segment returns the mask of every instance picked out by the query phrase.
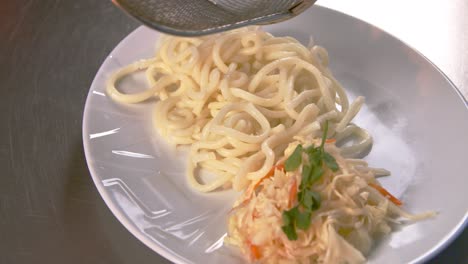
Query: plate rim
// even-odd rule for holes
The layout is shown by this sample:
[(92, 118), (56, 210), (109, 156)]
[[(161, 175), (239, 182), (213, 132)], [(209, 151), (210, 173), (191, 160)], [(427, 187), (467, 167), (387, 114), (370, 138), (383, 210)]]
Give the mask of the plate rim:
[[(92, 156), (89, 144), (91, 144), (86, 133), (88, 130), (90, 106), (91, 90), (97, 83), (98, 76), (102, 75), (102, 65), (114, 52), (122, 47), (126, 41), (132, 37), (134, 33), (148, 27), (144, 25), (140, 25), (127, 34), (108, 54), (101, 63), (91, 83), (86, 99), (82, 117), (82, 135), (83, 145), (86, 163), (92, 179), (100, 195), (109, 209), (121, 224), (134, 236), (141, 242), (155, 252), (170, 261), (176, 263), (186, 263), (185, 258), (179, 255), (168, 248), (163, 248), (159, 241), (154, 241), (143, 235), (127, 218), (113, 202), (109, 194), (105, 189), (95, 169), (90, 160)], [(340, 11), (317, 4), (311, 8), (324, 10), (321, 12), (332, 12), (336, 15), (348, 17), (373, 29), (376, 29), (393, 38), (420, 56), (448, 82), (452, 89), (454, 89), (464, 105), (466, 110), (468, 110), (468, 102), (461, 91), (443, 71), (422, 53), (415, 48), (399, 38), (381, 28), (352, 15), (344, 13)], [(468, 225), (468, 209), (464, 216), (457, 225), (454, 226), (438, 243), (421, 255), (409, 262), (411, 263), (422, 263), (433, 258), (449, 246), (465, 229)], [(155, 31), (156, 35), (162, 33)], [(306, 15), (305, 11), (302, 15)]]

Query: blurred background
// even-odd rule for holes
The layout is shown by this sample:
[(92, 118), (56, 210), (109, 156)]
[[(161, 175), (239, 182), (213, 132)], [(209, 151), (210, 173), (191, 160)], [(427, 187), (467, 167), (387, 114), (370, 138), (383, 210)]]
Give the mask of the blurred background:
[[(87, 169), (82, 145), (81, 126), (83, 109), (88, 89), (101, 63), (122, 38), (139, 26), (137, 22), (124, 14), (108, 0), (41, 0), (3, 0), (0, 4), (0, 159), (0, 263), (169, 263), (132, 236), (114, 217), (98, 194)], [(467, 98), (468, 94), (468, 26), (466, 15), (468, 11), (468, 0), (439, 1), (403, 0), (383, 1), (361, 0), (319, 0), (317, 4), (337, 10), (371, 23), (394, 35), (422, 53), (446, 74)], [(450, 246), (428, 263), (468, 263), (468, 233), (466, 229)]]

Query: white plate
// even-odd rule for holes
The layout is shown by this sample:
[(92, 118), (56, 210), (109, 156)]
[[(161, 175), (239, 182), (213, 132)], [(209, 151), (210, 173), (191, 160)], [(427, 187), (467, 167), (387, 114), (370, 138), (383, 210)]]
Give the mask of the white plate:
[[(276, 35), (290, 35), (307, 44), (310, 35), (329, 51), (332, 69), (337, 79), (341, 81), (351, 96), (362, 95), (366, 96), (366, 105), (355, 121), (370, 131), (376, 141), (367, 160), (374, 166), (390, 169), (393, 175), (382, 180), (384, 186), (403, 200), (407, 209), (412, 212), (420, 212), (433, 209), (441, 212), (436, 218), (403, 227), (378, 244), (369, 259), (370, 263), (406, 263), (426, 260), (441, 250), (463, 229), (467, 221), (468, 198), (466, 194), (466, 148), (468, 144), (468, 116), (467, 105), (451, 82), (433, 65), (421, 55), (400, 41), (377, 28), (356, 19), (328, 9), (316, 6), (295, 19), (265, 28)], [(104, 94), (105, 81), (114, 70), (138, 59), (152, 57), (158, 33), (141, 26), (124, 39), (112, 52), (99, 69), (90, 89), (85, 108), (83, 126), (83, 139), (87, 161), (94, 181), (105, 202), (125, 227), (146, 245), (170, 260), (179, 263), (241, 263), (234, 253), (221, 245), (226, 228), (226, 214), (235, 195), (232, 191), (203, 194), (196, 193), (187, 186), (184, 174), (185, 161), (183, 153), (171, 149), (152, 129), (150, 118), (153, 102), (127, 106), (114, 103)], [(142, 81), (137, 78), (127, 80), (128, 87), (133, 87)]]

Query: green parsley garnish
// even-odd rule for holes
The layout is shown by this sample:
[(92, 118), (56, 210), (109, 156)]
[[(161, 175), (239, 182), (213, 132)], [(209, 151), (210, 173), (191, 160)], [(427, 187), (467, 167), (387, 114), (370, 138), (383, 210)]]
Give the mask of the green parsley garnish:
[(323, 159), (327, 167), (331, 169), (332, 171), (336, 172), (339, 168), (339, 167), (334, 157), (328, 153), (327, 152), (323, 152)]
[[(282, 215), (283, 223), (282, 230), (287, 236), (289, 240), (297, 240), (297, 235), (296, 228), (303, 230), (307, 230), (310, 226), (311, 222), (312, 212), (319, 209), (321, 204), (321, 199), (320, 194), (312, 190), (313, 184), (319, 180), (320, 180), (327, 168), (334, 172), (340, 169), (334, 157), (325, 151), (324, 147), (327, 136), (328, 128), (328, 121), (325, 122), (321, 145), (319, 147), (311, 146), (305, 149), (299, 144), (285, 162), (285, 170), (288, 172), (297, 170), (302, 163), (301, 183), (297, 195), (298, 204), (289, 210), (284, 211)], [(303, 164), (302, 154), (305, 153), (309, 160)]]
[(309, 211), (302, 211), (304, 212), (299, 212), (297, 215), (297, 220), (296, 222), (297, 228), (304, 230), (307, 230), (309, 227), (311, 223), (310, 218), (311, 220), (311, 212)]
[(288, 171), (293, 171), (297, 169), (300, 165), (302, 162), (302, 155), (303, 149), (301, 144), (297, 145), (294, 151), (286, 161), (285, 164), (285, 170)]
[(282, 217), (284, 224), (282, 227), (283, 232), (286, 234), (289, 240), (297, 240), (297, 235), (295, 227), (295, 222), (297, 218), (297, 216), (299, 212), (298, 207), (294, 207), (289, 210), (285, 211), (284, 210)]

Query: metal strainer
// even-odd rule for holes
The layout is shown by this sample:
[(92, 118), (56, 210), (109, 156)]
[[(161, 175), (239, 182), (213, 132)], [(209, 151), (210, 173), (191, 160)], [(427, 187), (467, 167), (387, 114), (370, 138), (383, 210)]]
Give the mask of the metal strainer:
[(315, 3), (316, 0), (113, 0), (113, 2), (132, 16), (148, 26), (160, 31), (173, 35), (188, 36), (197, 36), (209, 34), (254, 24), (269, 24), (278, 22), (289, 19), (297, 15)]

